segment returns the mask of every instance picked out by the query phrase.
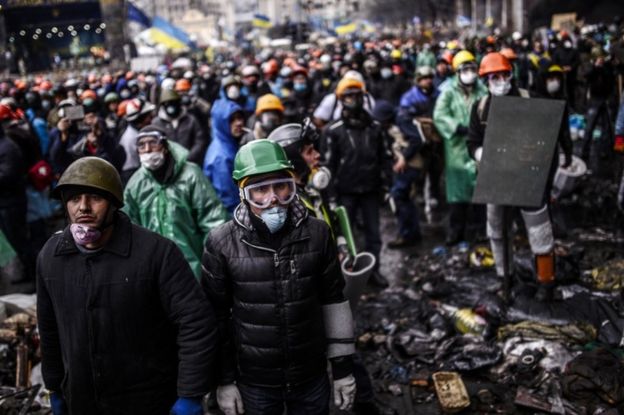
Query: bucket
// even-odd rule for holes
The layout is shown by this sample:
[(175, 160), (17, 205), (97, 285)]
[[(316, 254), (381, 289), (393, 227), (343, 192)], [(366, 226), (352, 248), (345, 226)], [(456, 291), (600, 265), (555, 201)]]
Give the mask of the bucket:
[(341, 263), (341, 268), (345, 281), (344, 295), (349, 302), (352, 310), (355, 310), (360, 297), (363, 292), (367, 282), (376, 264), (376, 259), (374, 255), (368, 252), (361, 252), (355, 256), (351, 270), (347, 269), (348, 258)]
[(586, 163), (580, 158), (576, 156), (572, 156), (572, 163), (566, 168), (561, 167), (565, 160), (565, 156), (560, 153), (559, 160), (560, 164), (556, 172), (554, 177), (551, 195), (555, 198), (560, 198), (565, 196), (573, 191), (577, 183), (579, 178), (586, 174), (587, 170)]

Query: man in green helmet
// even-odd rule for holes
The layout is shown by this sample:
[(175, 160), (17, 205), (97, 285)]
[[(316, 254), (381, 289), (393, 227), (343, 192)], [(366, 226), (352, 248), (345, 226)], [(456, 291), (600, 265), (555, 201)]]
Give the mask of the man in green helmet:
[(241, 147), (235, 157), (233, 177), (239, 186), (241, 202), (235, 210), (233, 219), (209, 234), (202, 260), (205, 289), (216, 311), (219, 329), (220, 348), (217, 398), (219, 405), (226, 415), (255, 414), (271, 415), (294, 414), (328, 414), (330, 391), (326, 368), (328, 358), (332, 366), (334, 401), (341, 410), (351, 408), (355, 394), (355, 382), (352, 372), (352, 356), (354, 352), (353, 323), (349, 304), (343, 294), (344, 283), (330, 229), (324, 221), (309, 216), (308, 210), (297, 198), (293, 167), (281, 146), (268, 140), (255, 140)]
[(37, 265), (37, 300), (38, 326), (41, 340), (42, 370), (46, 387), (50, 390), (53, 415), (77, 414), (202, 415), (201, 398), (211, 389), (214, 359), (216, 355), (216, 324), (213, 311), (180, 250), (175, 243), (155, 233), (130, 223), (129, 218), (119, 210), (124, 203), (120, 176), (110, 163), (95, 157), (84, 157), (71, 164), (63, 174), (53, 195), (63, 201), (69, 223), (65, 230), (54, 235), (41, 250)]

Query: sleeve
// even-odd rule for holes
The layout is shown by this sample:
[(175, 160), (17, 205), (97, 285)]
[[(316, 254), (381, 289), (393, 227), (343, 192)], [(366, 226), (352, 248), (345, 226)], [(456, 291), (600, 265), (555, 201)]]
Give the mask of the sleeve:
[(615, 127), (615, 135), (624, 135), (624, 96), (623, 96), (619, 106), (619, 109), (617, 115)]
[(344, 302), (346, 299), (343, 293), (345, 285), (344, 279), (341, 271), (335, 244), (331, 236), (328, 226), (323, 223), (323, 232), (319, 233), (319, 237), (324, 238), (323, 249), (323, 258), (327, 258), (327, 261), (324, 265), (321, 277), (320, 301), (322, 305), (325, 305)]
[(217, 156), (212, 165), (208, 170), (211, 183), (219, 198), (227, 210), (232, 213), (236, 207), (240, 202), (239, 192), (235, 182), (230, 175), (233, 170), (233, 160), (227, 158), (223, 156)]
[(418, 129), (414, 123), (410, 115), (403, 112), (400, 112), (396, 120), (397, 125), (408, 143), (408, 146), (404, 149), (402, 153), (405, 159), (409, 160), (418, 153), (423, 144), (423, 140)]
[(329, 184), (328, 188), (326, 189), (326, 193), (330, 202), (335, 201), (337, 197), (336, 187), (338, 167), (339, 169), (340, 155), (337, 133), (329, 127), (326, 127), (321, 138), (321, 154), (324, 161), (324, 165), (330, 170), (332, 179)]
[(218, 348), (218, 355), (217, 380), (219, 385), (223, 385), (233, 383), (236, 379), (235, 347), (234, 346), (231, 307), (232, 309), (232, 290), (226, 268), (225, 261), (215, 249), (215, 245), (209, 235), (202, 257), (202, 275), (201, 282), (205, 292), (215, 310), (218, 332), (219, 343)]
[(49, 150), (50, 144), (50, 139), (46, 122), (42, 119), (37, 118), (33, 123), (34, 129), (36, 133), (39, 140), (41, 152), (44, 158), (47, 158)]
[(332, 93), (327, 95), (323, 98), (318, 106), (313, 113), (313, 117), (317, 119), (321, 120), (325, 122), (328, 122), (332, 120), (332, 113), (335, 106), (336, 95)]
[(401, 96), (400, 101), (400, 107), (404, 110), (409, 111), (413, 105), (412, 100), (412, 90), (410, 89)]
[(383, 186), (388, 190), (391, 188), (393, 176), (393, 172), (392, 167), (393, 163), (392, 142), (393, 141), (388, 132), (380, 127), (379, 126), (376, 132), (378, 134), (380, 147), (379, 150), (381, 165), (381, 177)]
[(224, 223), (228, 220), (228, 213), (217, 196), (213, 187), (205, 176), (204, 177), (198, 169), (194, 169), (193, 180), (191, 192), (191, 201), (193, 208), (193, 215), (198, 226), (202, 231), (204, 241), (211, 230)]
[(60, 392), (63, 378), (65, 373), (60, 344), (60, 339), (54, 307), (44, 280), (41, 275), (42, 259), (40, 255), (37, 261), (37, 269), (36, 273), (37, 287), (37, 324), (41, 343), (42, 367), (42, 374), (47, 389), (54, 392)]
[(569, 109), (566, 103), (563, 115), (559, 132), (558, 141), (559, 146), (566, 156), (567, 158), (571, 157), (573, 150), (573, 143), (571, 139), (569, 125)]
[(21, 157), (19, 149), (13, 144), (13, 142), (6, 138), (0, 138), (0, 146), (5, 147), (0, 150), (0, 188), (2, 187), (13, 188), (14, 184), (19, 182), (23, 173), (21, 169), (22, 165)]
[(61, 174), (64, 170), (66, 159), (66, 153), (67, 145), (68, 141), (63, 142), (61, 139), (61, 134), (59, 130), (55, 128), (52, 131), (50, 135), (52, 140), (50, 148), (50, 160), (53, 166), (55, 173)]
[(178, 396), (189, 398), (204, 396), (215, 384), (215, 360), (217, 355), (218, 337), (215, 314), (211, 304), (207, 299), (179, 248), (172, 242), (167, 241), (168, 246), (163, 257), (159, 281), (161, 301), (166, 314), (177, 329), (178, 361)]
[(484, 130), (479, 119), (478, 108), (480, 100), (477, 100), (473, 105), (471, 109), (469, 129), (467, 141), (467, 145), (470, 156), (474, 159), (475, 157), (475, 152), (478, 148), (483, 146), (484, 136)]
[(207, 146), (207, 138), (205, 133), (203, 129), (198, 122), (195, 117), (189, 114), (188, 116), (191, 117), (191, 126), (192, 128), (191, 133), (193, 136), (193, 144), (189, 152), (188, 156), (188, 160), (192, 161), (201, 165), (202, 160), (203, 161)]
[(453, 136), (459, 124), (459, 122), (452, 112), (451, 107), (452, 94), (449, 87), (442, 92), (442, 93), (438, 99), (434, 108), (433, 118), (435, 126), (442, 137), (446, 140), (450, 140)]
[(131, 180), (130, 181), (124, 190), (124, 205), (122, 209), (129, 217), (133, 223), (144, 226), (141, 223), (140, 213), (140, 209), (134, 196), (136, 189), (135, 181)]

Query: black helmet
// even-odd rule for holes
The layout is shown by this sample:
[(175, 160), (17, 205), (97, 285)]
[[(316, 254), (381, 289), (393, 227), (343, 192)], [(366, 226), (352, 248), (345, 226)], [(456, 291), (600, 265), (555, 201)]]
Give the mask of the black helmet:
[(301, 152), (305, 144), (311, 144), (316, 145), (319, 138), (319, 134), (317, 129), (310, 119), (306, 117), (302, 124), (292, 123), (283, 125), (275, 129), (267, 138), (283, 147), (288, 157), (293, 164), (297, 173), (306, 176), (309, 172), (309, 168), (301, 156)]

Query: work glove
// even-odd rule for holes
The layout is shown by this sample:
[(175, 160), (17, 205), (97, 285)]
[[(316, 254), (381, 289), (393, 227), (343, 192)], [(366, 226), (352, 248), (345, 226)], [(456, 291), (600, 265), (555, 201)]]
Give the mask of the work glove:
[(455, 134), (458, 135), (463, 136), (467, 135), (469, 131), (468, 127), (465, 126), (460, 124), (461, 125), (458, 125), (455, 131)]
[(349, 375), (349, 376), (333, 381), (334, 401), (335, 405), (341, 410), (346, 411), (350, 410), (353, 404), (355, 398), (356, 392), (356, 384), (355, 379), (353, 375)]
[(69, 413), (65, 400), (60, 393), (52, 392), (49, 397), (52, 413), (54, 415), (68, 415)]
[(170, 415), (203, 415), (203, 409), (201, 403), (201, 399), (197, 398), (178, 398), (173, 407), (171, 408)]
[(244, 413), (243, 402), (238, 387), (234, 384), (230, 384), (226, 385), (217, 387), (217, 401), (220, 408), (226, 415), (239, 415)]

